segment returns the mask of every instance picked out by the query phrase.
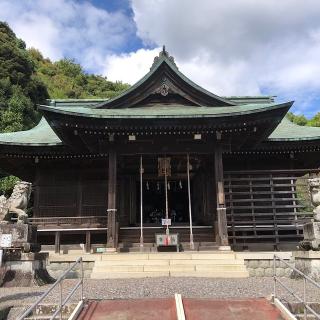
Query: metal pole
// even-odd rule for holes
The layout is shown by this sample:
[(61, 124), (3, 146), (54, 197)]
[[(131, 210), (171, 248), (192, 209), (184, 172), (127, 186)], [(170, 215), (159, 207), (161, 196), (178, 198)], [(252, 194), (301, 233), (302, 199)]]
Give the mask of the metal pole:
[[(165, 181), (165, 203), (166, 215), (166, 219), (169, 219), (168, 208), (168, 200), (167, 183), (167, 159), (165, 156), (164, 166), (165, 164), (165, 175), (164, 173)], [(169, 227), (167, 223), (166, 228), (166, 234), (169, 235)]]
[(81, 301), (85, 300), (84, 299), (84, 283), (83, 285), (84, 277), (83, 261), (82, 257), (80, 261), (81, 265)]
[(140, 247), (142, 250), (144, 243), (143, 245), (144, 240), (143, 239), (143, 170), (144, 172), (143, 168), (142, 155), (140, 157)]
[(190, 182), (190, 167), (189, 156), (189, 152), (187, 155), (187, 176), (188, 194), (188, 198), (189, 214), (190, 232), (190, 249), (193, 250), (194, 250), (193, 232), (192, 225), (192, 218), (191, 203), (191, 199)]
[(62, 294), (63, 296), (62, 289), (62, 281), (61, 281), (59, 286), (60, 290), (60, 320), (62, 320), (62, 309), (63, 299)]
[(273, 261), (273, 270), (274, 286), (274, 301), (276, 298), (276, 257), (274, 254)]
[(303, 281), (303, 296), (304, 312), (304, 320), (307, 320), (307, 313), (306, 302), (307, 304), (306, 297), (306, 279), (304, 276)]

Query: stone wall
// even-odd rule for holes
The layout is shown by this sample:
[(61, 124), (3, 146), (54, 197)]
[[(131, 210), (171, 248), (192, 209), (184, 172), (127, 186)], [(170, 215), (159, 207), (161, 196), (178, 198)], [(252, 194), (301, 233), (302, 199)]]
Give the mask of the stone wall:
[[(274, 262), (273, 260), (274, 252), (238, 252), (237, 255), (244, 259), (248, 272), (251, 277), (272, 277), (274, 273)], [(283, 263), (278, 260), (276, 262), (276, 275), (279, 276), (290, 277), (292, 272), (290, 268)], [(292, 252), (275, 252), (278, 256), (287, 262), (294, 264), (292, 257)]]
[[(245, 260), (245, 264), (249, 273), (250, 277), (272, 277), (274, 274), (274, 264), (273, 259), (260, 259), (262, 260), (255, 259), (251, 259), (249, 260)], [(284, 264), (279, 261), (276, 261), (276, 274), (277, 276), (290, 277), (292, 272), (292, 270)], [(288, 262), (293, 264), (293, 260), (285, 260)]]
[[(74, 263), (75, 262), (73, 262), (52, 261), (54, 262), (48, 262), (47, 265), (47, 270), (51, 277), (55, 278), (56, 279)], [(83, 263), (83, 267), (84, 277), (89, 279), (94, 265), (94, 261), (84, 261)], [(67, 278), (79, 278), (80, 276), (81, 271), (80, 269), (80, 265), (78, 265), (68, 274)]]
[[(311, 252), (296, 251), (298, 252), (275, 252), (279, 257), (316, 280), (320, 280), (320, 252), (309, 251)], [(273, 277), (273, 258), (274, 252), (236, 252), (237, 256), (243, 259), (251, 277)], [(68, 269), (81, 254), (70, 254), (62, 255), (50, 254), (47, 264), (47, 269), (50, 275), (54, 278), (59, 277), (64, 271)], [(84, 277), (89, 279), (93, 268), (95, 260), (100, 259), (100, 255), (87, 254), (82, 255), (83, 261)], [(276, 262), (276, 276), (287, 277), (296, 277), (297, 275), (292, 273), (291, 269), (283, 263), (278, 260)], [(77, 266), (73, 272), (71, 272), (68, 278), (76, 278), (80, 276), (80, 266)]]
[(310, 277), (315, 280), (318, 281), (320, 280), (320, 252), (316, 251), (298, 251), (293, 253), (293, 254), (295, 261), (295, 266), (297, 269)]

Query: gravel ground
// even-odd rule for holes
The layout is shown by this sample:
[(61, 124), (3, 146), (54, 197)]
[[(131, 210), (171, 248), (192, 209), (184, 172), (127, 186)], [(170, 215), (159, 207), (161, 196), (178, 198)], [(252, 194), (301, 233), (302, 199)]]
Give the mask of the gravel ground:
[[(85, 279), (84, 286), (84, 294), (87, 299), (117, 299), (150, 298), (173, 297), (175, 293), (180, 293), (183, 297), (198, 298), (215, 298), (219, 299), (228, 298), (242, 298), (267, 297), (271, 295), (273, 291), (273, 278), (224, 279), (199, 278), (147, 278), (143, 279), (123, 279), (101, 280)], [(17, 306), (25, 304), (29, 304), (42, 294), (49, 286), (31, 287), (0, 288), (0, 307), (7, 305), (13, 305)], [(285, 278), (280, 279), (297, 294), (302, 296), (303, 288), (303, 281)], [(314, 289), (308, 285), (308, 301), (320, 302), (320, 290)], [(63, 286), (64, 296), (69, 292), (72, 287), (78, 280), (65, 280)], [(51, 303), (59, 301), (59, 291), (55, 289), (44, 303)], [(295, 300), (289, 295), (279, 288), (278, 292), (286, 299), (290, 301)], [(79, 297), (78, 293), (75, 298)]]

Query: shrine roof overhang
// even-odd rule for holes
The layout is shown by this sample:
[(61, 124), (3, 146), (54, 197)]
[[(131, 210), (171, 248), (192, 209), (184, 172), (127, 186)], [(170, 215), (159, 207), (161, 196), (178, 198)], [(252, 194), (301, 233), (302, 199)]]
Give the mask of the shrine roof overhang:
[(49, 124), (62, 141), (67, 145), (78, 149), (87, 148), (93, 149), (92, 145), (98, 145), (100, 137), (105, 134), (126, 135), (135, 134), (143, 136), (149, 133), (156, 139), (157, 135), (177, 134), (181, 131), (185, 134), (203, 133), (207, 135), (213, 135), (218, 131), (225, 132), (225, 139), (230, 139), (232, 145), (239, 146), (246, 144), (254, 146), (261, 141), (267, 138), (287, 113), (293, 102), (284, 103), (248, 104), (243, 105), (207, 107), (203, 106), (189, 106), (173, 104), (154, 104), (142, 107), (128, 108), (112, 108), (104, 109), (85, 107), (65, 107), (39, 106)]
[(268, 138), (267, 141), (278, 142), (291, 141), (295, 141), (320, 140), (320, 127), (316, 127), (302, 126), (296, 124), (292, 122), (288, 119), (284, 118)]
[(47, 116), (51, 113), (87, 118), (114, 119), (156, 119), (177, 118), (181, 119), (210, 118), (234, 117), (255, 114), (265, 114), (273, 110), (278, 110), (283, 115), (287, 112), (294, 102), (286, 102), (288, 103), (247, 104), (232, 106), (217, 106), (213, 107), (201, 106), (195, 106), (177, 105), (155, 104), (142, 107), (114, 109), (102, 109), (86, 107), (58, 107), (43, 105), (39, 107)]
[(46, 147), (46, 146), (50, 147), (62, 145), (63, 143), (50, 126), (43, 116), (38, 124), (38, 125), (33, 128), (29, 130), (13, 132), (3, 133), (0, 134), (0, 145), (24, 146), (35, 147), (39, 146), (42, 147)]
[[(65, 152), (68, 148), (68, 143), (63, 142), (64, 135), (73, 128), (62, 128), (63, 130), (57, 131), (55, 127), (58, 118), (70, 123), (74, 120), (76, 125), (82, 122), (87, 124), (93, 128), (92, 123), (99, 123), (102, 125), (116, 123), (116, 126), (124, 128), (128, 125), (132, 131), (134, 123), (145, 123), (147, 128), (151, 128), (153, 124), (159, 123), (160, 120), (162, 125), (167, 122), (171, 125), (174, 124), (189, 123), (187, 124), (203, 123), (210, 124), (215, 123), (217, 128), (221, 127), (225, 124), (232, 126), (237, 122), (240, 123), (245, 119), (251, 121), (261, 121), (267, 119), (268, 127), (271, 131), (261, 141), (257, 149), (261, 148), (265, 149), (282, 148), (292, 149), (303, 148), (304, 145), (310, 148), (314, 145), (320, 145), (320, 128), (303, 126), (296, 125), (283, 116), (292, 103), (281, 104), (255, 105), (251, 104), (242, 109), (241, 106), (231, 107), (235, 112), (232, 114), (225, 114), (224, 112), (210, 113), (217, 108), (194, 107), (182, 107), (175, 109), (171, 106), (165, 106), (161, 109), (151, 111), (150, 108), (144, 108), (138, 109), (138, 113), (134, 113), (134, 109), (111, 109), (111, 114), (106, 113), (109, 109), (95, 109), (96, 114), (92, 117), (79, 113), (78, 107), (62, 108), (47, 107), (48, 111), (43, 110), (50, 123), (43, 117), (37, 126), (29, 130), (9, 133), (0, 133), (0, 139), (1, 153), (10, 151), (27, 150), (34, 152), (41, 149), (41, 152)], [(144, 117), (139, 112), (147, 112)], [(100, 116), (101, 111), (107, 116)], [(194, 116), (195, 109), (199, 112)], [(124, 113), (129, 110), (129, 116)], [(255, 133), (255, 138), (260, 134)], [(209, 109), (209, 113), (204, 110)], [(274, 116), (276, 111), (277, 118)], [(241, 109), (236, 111), (237, 108)]]

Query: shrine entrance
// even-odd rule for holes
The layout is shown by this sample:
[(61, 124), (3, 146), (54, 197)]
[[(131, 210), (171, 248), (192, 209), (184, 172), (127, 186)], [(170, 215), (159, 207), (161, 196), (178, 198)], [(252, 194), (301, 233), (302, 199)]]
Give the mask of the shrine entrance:
[[(143, 181), (143, 221), (145, 225), (161, 225), (161, 219), (165, 219), (165, 187), (163, 179), (155, 179), (151, 180)], [(172, 225), (189, 224), (188, 192), (186, 179), (168, 179), (167, 185), (168, 201), (168, 208), (169, 218), (171, 219)], [(139, 208), (137, 208), (137, 214), (136, 221), (140, 223), (140, 215)], [(137, 194), (137, 205), (140, 206), (140, 194)], [(136, 182), (138, 191), (140, 187), (140, 182)], [(191, 191), (192, 189), (192, 182), (191, 184)]]

